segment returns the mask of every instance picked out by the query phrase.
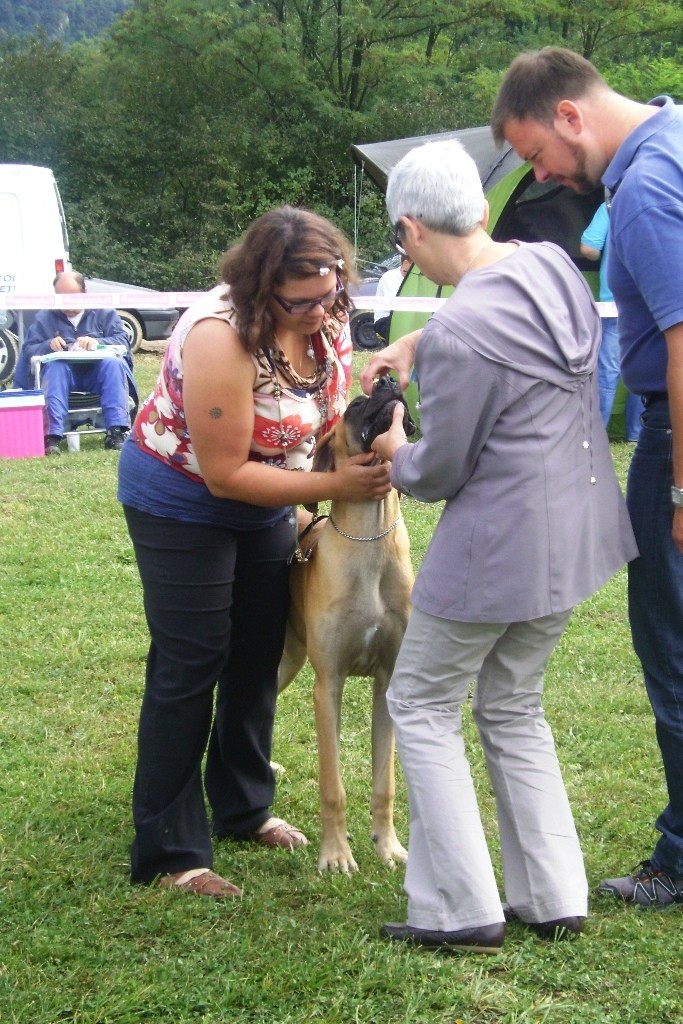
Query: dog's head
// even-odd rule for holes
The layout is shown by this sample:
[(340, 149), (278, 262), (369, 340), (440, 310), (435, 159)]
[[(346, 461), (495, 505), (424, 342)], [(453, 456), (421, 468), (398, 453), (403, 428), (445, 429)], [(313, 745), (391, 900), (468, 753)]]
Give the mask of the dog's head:
[(313, 468), (319, 471), (333, 471), (337, 458), (371, 451), (373, 442), (377, 436), (387, 431), (391, 425), (394, 408), (398, 402), (403, 406), (403, 428), (407, 436), (411, 436), (417, 431), (402, 393), (396, 381), (391, 376), (382, 376), (375, 383), (370, 396), (360, 395), (349, 404), (340, 423), (319, 441), (314, 457)]

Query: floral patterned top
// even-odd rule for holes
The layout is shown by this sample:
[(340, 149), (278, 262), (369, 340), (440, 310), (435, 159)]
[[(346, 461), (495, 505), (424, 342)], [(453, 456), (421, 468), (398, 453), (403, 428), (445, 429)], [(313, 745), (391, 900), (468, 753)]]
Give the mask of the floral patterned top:
[[(256, 373), (254, 388), (254, 431), (248, 459), (286, 469), (309, 470), (317, 438), (332, 428), (344, 412), (351, 375), (352, 347), (348, 322), (328, 315), (320, 332), (312, 336), (311, 341), (318, 369), (315, 384), (309, 387), (288, 387), (278, 383), (273, 355), (268, 349), (253, 354)], [(182, 356), (183, 344), (191, 328), (203, 318), (217, 318), (231, 323), (233, 315), (226, 286), (222, 284), (208, 292), (181, 317), (171, 336), (154, 390), (141, 406), (131, 432), (139, 449), (150, 454), (191, 479), (201, 482), (202, 476), (185, 420), (183, 401), (183, 375)]]

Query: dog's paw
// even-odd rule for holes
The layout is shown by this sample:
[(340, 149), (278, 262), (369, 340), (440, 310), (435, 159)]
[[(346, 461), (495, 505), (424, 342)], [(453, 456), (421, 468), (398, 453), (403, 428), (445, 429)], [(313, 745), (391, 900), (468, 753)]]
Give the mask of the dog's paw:
[(407, 863), (408, 857), (408, 852), (400, 843), (394, 833), (383, 837), (373, 834), (372, 838), (378, 856), (383, 863), (391, 869), (395, 868), (397, 864), (403, 864)]
[(354, 859), (349, 846), (345, 844), (341, 847), (334, 847), (322, 845), (320, 852), (318, 862), (318, 870), (320, 873), (329, 872), (338, 872), (346, 874), (354, 873), (358, 871), (358, 866)]

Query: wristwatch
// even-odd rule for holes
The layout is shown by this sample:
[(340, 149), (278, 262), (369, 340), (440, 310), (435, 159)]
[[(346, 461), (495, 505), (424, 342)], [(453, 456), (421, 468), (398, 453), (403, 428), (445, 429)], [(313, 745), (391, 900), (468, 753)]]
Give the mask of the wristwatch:
[(672, 485), (671, 490), (671, 500), (674, 505), (679, 507), (683, 507), (683, 489)]

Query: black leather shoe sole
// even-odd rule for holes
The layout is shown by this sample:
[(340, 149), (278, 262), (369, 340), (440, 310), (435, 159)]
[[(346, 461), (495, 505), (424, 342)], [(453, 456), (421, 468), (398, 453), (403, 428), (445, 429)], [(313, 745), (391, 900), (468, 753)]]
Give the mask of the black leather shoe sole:
[(442, 931), (423, 929), (399, 923), (386, 923), (380, 927), (380, 936), (394, 940), (446, 951), (473, 952), (483, 954), (497, 954), (501, 951), (505, 934), (505, 927), (504, 923), (455, 931)]

